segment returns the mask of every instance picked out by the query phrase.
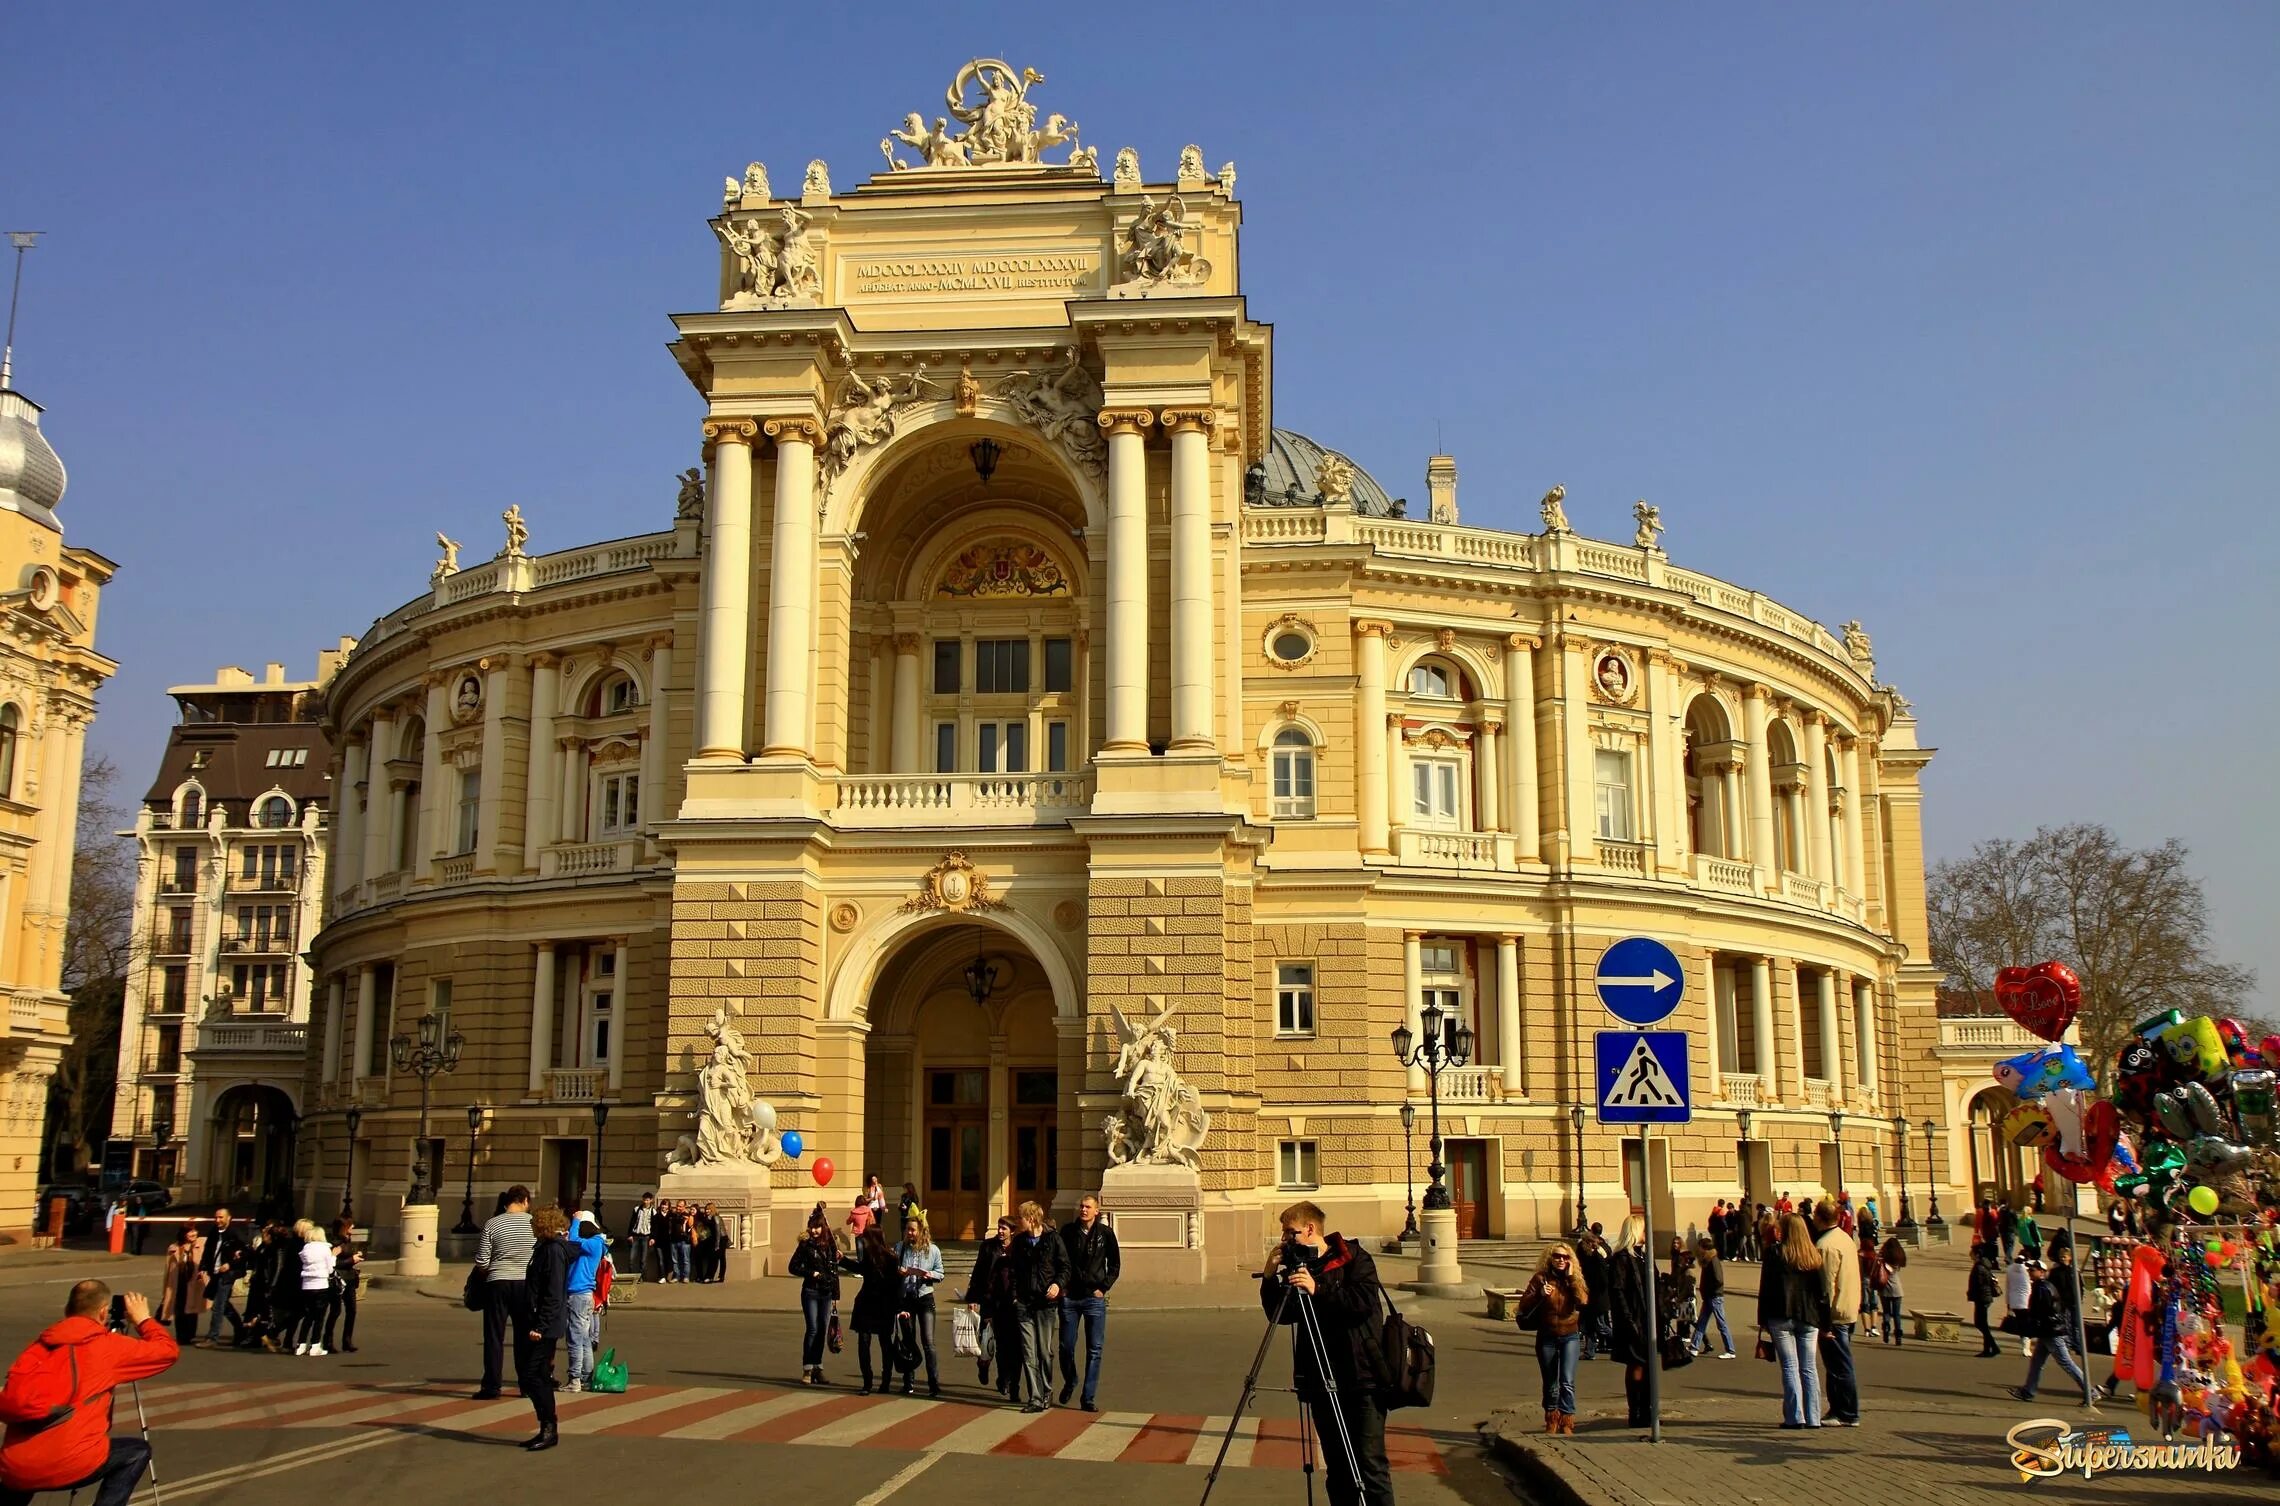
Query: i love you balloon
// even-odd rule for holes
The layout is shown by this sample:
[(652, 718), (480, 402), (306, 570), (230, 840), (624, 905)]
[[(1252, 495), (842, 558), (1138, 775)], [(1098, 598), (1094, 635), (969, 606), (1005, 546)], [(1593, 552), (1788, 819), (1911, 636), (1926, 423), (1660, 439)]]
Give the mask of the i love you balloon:
[(2077, 1015), (2081, 997), (2079, 979), (2073, 970), (2063, 962), (2049, 961), (2030, 967), (2005, 967), (1994, 978), (1994, 991), (1997, 1003), (2009, 1018), (2035, 1035), (2052, 1042), (2060, 1040)]

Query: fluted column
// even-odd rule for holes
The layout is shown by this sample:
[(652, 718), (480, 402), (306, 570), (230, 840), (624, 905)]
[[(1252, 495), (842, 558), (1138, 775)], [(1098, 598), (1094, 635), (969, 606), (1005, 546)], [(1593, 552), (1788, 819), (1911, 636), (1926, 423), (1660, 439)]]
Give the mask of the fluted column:
[(1832, 855), (1830, 815), (1831, 795), (1827, 769), (1827, 718), (1818, 711), (1807, 711), (1804, 717), (1804, 759), (1806, 766), (1806, 820), (1804, 826), (1813, 877), (1834, 883), (1837, 875), (1831, 865)]
[(341, 975), (334, 974), (328, 985), (325, 1034), (323, 1040), (320, 1080), (328, 1085), (339, 1080), (344, 1031), (345, 983)]
[(1358, 621), (1354, 625), (1357, 678), (1354, 739), (1360, 847), (1365, 855), (1385, 855), (1389, 849), (1386, 745), (1383, 733), (1386, 716), (1386, 672), (1385, 639), (1389, 626), (1380, 621)]
[(765, 421), (765, 432), (776, 444), (776, 481), (772, 539), (766, 696), (762, 757), (803, 758), (809, 755), (810, 641), (815, 610), (815, 448), (821, 437), (820, 427), (812, 418), (781, 418)]
[(1781, 1095), (1781, 1079), (1777, 1039), (1774, 1028), (1773, 996), (1770, 957), (1756, 956), (1751, 959), (1751, 973), (1754, 1056), (1753, 1065), (1759, 1078), (1761, 1097), (1767, 1100), (1778, 1100)]
[(556, 813), (557, 781), (561, 763), (554, 725), (558, 707), (559, 668), (556, 655), (542, 652), (530, 656), (532, 678), (524, 816), (524, 861), (526, 868), (538, 869), (540, 851), (557, 839), (559, 825)]
[(1780, 862), (1775, 845), (1768, 735), (1770, 692), (1766, 686), (1753, 684), (1746, 688), (1744, 703), (1745, 735), (1748, 747), (1746, 776), (1749, 788), (1750, 861), (1759, 869), (1759, 882), (1770, 892), (1777, 891), (1780, 883)]
[(1211, 668), (1214, 633), (1209, 442), (1216, 415), (1205, 409), (1166, 409), (1162, 421), (1171, 434), (1170, 561), (1172, 700), (1172, 747), (1207, 751), (1215, 747)]
[[(1404, 990), (1404, 1021), (1415, 1043), (1422, 1046), (1421, 999), (1422, 988), (1421, 933), (1405, 932), (1404, 939), (1403, 986)], [(1408, 1091), (1413, 1095), (1427, 1093), (1428, 1085), (1426, 1069), (1420, 1064), (1408, 1068)]]
[(1536, 861), (1540, 854), (1540, 822), (1537, 761), (1537, 728), (1533, 653), (1541, 641), (1528, 635), (1514, 634), (1506, 638), (1505, 655), (1508, 797), (1505, 808), (1515, 841), (1515, 856), (1522, 861)]
[(502, 866), (499, 851), (504, 834), (505, 752), (505, 713), (510, 676), (514, 674), (505, 655), (495, 655), (483, 661), (485, 684), (483, 719), (482, 763), (479, 775), (479, 801), (474, 866), (479, 870), (498, 871)]
[(393, 801), (386, 764), (396, 753), (396, 728), (393, 716), (384, 710), (372, 718), (368, 740), (366, 805), (361, 853), (361, 878), (369, 882), (388, 870), (394, 856), (390, 848)]
[(339, 784), (334, 793), (331, 816), (333, 849), (326, 883), (337, 890), (359, 882), (363, 875), (363, 852), (367, 817), (357, 806), (358, 788), (369, 786), (368, 736), (350, 733), (344, 747)]
[(1473, 828), (1485, 832), (1502, 830), (1499, 801), (1500, 769), (1498, 742), (1499, 722), (1484, 715), (1479, 724), (1480, 744), (1475, 762), (1476, 792), (1476, 818)]
[(1524, 1066), (1525, 1053), (1521, 1031), (1520, 982), (1517, 936), (1505, 935), (1497, 937), (1497, 1014), (1499, 1037), (1498, 1049), (1504, 1090), (1508, 1096), (1521, 1096), (1526, 1090)]
[(557, 953), (555, 943), (549, 942), (537, 945), (530, 1022), (528, 1068), (528, 1093), (534, 1097), (543, 1096), (546, 1072), (552, 1060), (552, 1033), (556, 987)]
[[(714, 446), (713, 475), (709, 495), (700, 625), (701, 680), (696, 707), (695, 760), (741, 761), (744, 757), (751, 592), (752, 446), (760, 427), (749, 417), (708, 420), (703, 426), (704, 437)], [(804, 627), (799, 642), (807, 642)]]
[(920, 772), (921, 729), (920, 688), (922, 635), (915, 633), (897, 633), (893, 641), (894, 651), (890, 724), (890, 774), (910, 774)]
[(1844, 1079), (1837, 999), (1837, 978), (1834, 970), (1823, 968), (1816, 971), (1819, 1030), (1821, 1041), (1821, 1074), (1830, 1086), (1833, 1101), (1840, 1098)]
[(1103, 752), (1142, 753), (1147, 751), (1148, 545), (1145, 486), (1145, 431), (1154, 421), (1146, 409), (1101, 411), (1097, 421), (1109, 438), (1106, 644), (1107, 712)]
[(667, 780), (665, 762), (668, 734), (666, 690), (674, 673), (672, 636), (660, 635), (650, 640), (648, 725), (641, 761), (640, 808), (648, 825), (670, 816), (665, 807)]
[(354, 1055), (348, 1074), (352, 1083), (362, 1079), (371, 1060), (377, 1001), (377, 973), (375, 964), (365, 963), (358, 967), (354, 1043)]
[(1861, 740), (1856, 736), (1848, 736), (1841, 742), (1840, 767), (1843, 777), (1843, 789), (1841, 818), (1844, 841), (1844, 863), (1840, 884), (1846, 891), (1856, 896), (1865, 895), (1865, 840), (1862, 822), (1862, 779)]
[(418, 832), (414, 866), (415, 878), (426, 879), (432, 876), (435, 858), (444, 846), (449, 821), (457, 809), (456, 791), (445, 792), (441, 734), (449, 724), (450, 676), (439, 673), (428, 676), (427, 684)]

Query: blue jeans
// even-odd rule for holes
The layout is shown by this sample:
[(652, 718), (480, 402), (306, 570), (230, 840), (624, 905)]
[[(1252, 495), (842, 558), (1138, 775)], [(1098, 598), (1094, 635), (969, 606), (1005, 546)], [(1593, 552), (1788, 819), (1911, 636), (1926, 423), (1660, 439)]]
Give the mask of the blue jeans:
[(801, 1301), (804, 1324), (802, 1351), (803, 1369), (819, 1369), (826, 1349), (829, 1319), (832, 1303), (828, 1294), (803, 1292)]
[(1095, 1403), (1105, 1334), (1107, 1305), (1106, 1297), (1065, 1297), (1061, 1299), (1059, 1354), (1063, 1386), (1069, 1384), (1076, 1376), (1076, 1349), (1079, 1318), (1084, 1320), (1086, 1355), (1081, 1401), (1088, 1407)]
[(1842, 1423), (1858, 1421), (1860, 1404), (1852, 1351), (1854, 1324), (1832, 1324), (1821, 1333), (1819, 1345), (1825, 1391), (1832, 1418)]
[(1774, 1325), (1771, 1332), (1779, 1364), (1783, 1402), (1783, 1421), (1785, 1425), (1817, 1428), (1821, 1426), (1820, 1378), (1815, 1358), (1817, 1330), (1811, 1323), (1795, 1320), (1785, 1320)]
[(1888, 1290), (1880, 1297), (1885, 1342), (1896, 1347), (1902, 1343), (1901, 1325), (1902, 1319), (1902, 1294)]
[(690, 1280), (692, 1243), (688, 1241), (676, 1241), (669, 1247), (672, 1259), (672, 1275), (675, 1280), (686, 1283)]
[(638, 1282), (646, 1280), (647, 1260), (651, 1239), (646, 1235), (628, 1235), (629, 1263), (634, 1281)]
[(1706, 1353), (1706, 1340), (1710, 1324), (1715, 1321), (1725, 1354), (1735, 1353), (1723, 1306), (1723, 1293), (1704, 1302), (1697, 1320), (1692, 1338), (1692, 1348)]
[(592, 1371), (596, 1333), (595, 1294), (589, 1290), (567, 1294), (566, 1305), (568, 1352), (568, 1383), (573, 1386), (581, 1385)]
[(2034, 1394), (2047, 1359), (2055, 1358), (2060, 1367), (2079, 1387), (2085, 1385), (2085, 1377), (2073, 1354), (2070, 1336), (2054, 1335), (2036, 1341), (2027, 1374), (2020, 1389), (2031, 1399)]
[(1539, 1333), (1536, 1340), (1536, 1353), (1542, 1380), (1543, 1406), (1545, 1410), (1572, 1414), (1576, 1408), (1574, 1385), (1582, 1338), (1580, 1332), (1560, 1337)]
[(234, 1333), (242, 1327), (242, 1315), (233, 1304), (236, 1277), (218, 1272), (209, 1280), (208, 1297), (211, 1307), (206, 1337), (210, 1342), (218, 1341), (225, 1316), (230, 1323)]

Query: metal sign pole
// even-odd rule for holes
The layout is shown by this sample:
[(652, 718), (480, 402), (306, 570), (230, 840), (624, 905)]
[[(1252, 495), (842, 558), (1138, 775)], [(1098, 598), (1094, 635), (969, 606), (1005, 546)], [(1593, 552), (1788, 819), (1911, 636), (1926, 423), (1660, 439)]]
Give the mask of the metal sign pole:
[(1645, 1337), (1647, 1402), (1650, 1419), (1650, 1442), (1661, 1442), (1659, 1327), (1657, 1311), (1657, 1263), (1652, 1205), (1653, 1201), (1653, 1182), (1651, 1156), (1651, 1124), (1641, 1123), (1639, 1137), (1641, 1152), (1641, 1190), (1644, 1224), (1647, 1323)]

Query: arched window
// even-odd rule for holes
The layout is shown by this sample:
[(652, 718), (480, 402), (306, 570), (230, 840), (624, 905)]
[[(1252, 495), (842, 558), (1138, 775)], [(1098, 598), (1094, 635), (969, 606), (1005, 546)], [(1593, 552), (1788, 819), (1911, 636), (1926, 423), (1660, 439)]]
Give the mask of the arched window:
[(185, 787), (181, 794), (181, 825), (185, 828), (196, 828), (203, 823), (203, 794), (201, 789), (193, 784)]
[(262, 802), (257, 813), (256, 826), (268, 829), (281, 829), (290, 825), (292, 820), (292, 809), (290, 801), (285, 796), (270, 796)]
[(16, 705), (10, 704), (0, 708), (0, 798), (13, 798), (18, 741), (21, 724), (21, 715)]
[(1311, 819), (1315, 814), (1315, 750), (1312, 740), (1304, 730), (1292, 726), (1276, 736), (1271, 751), (1272, 815), (1274, 819)]
[(596, 687), (588, 715), (606, 716), (637, 708), (641, 703), (640, 689), (631, 677), (621, 671), (608, 674)]
[(1419, 663), (1411, 669), (1408, 679), (1409, 694), (1444, 699), (1456, 699), (1458, 682), (1455, 672), (1443, 664), (1428, 660)]

